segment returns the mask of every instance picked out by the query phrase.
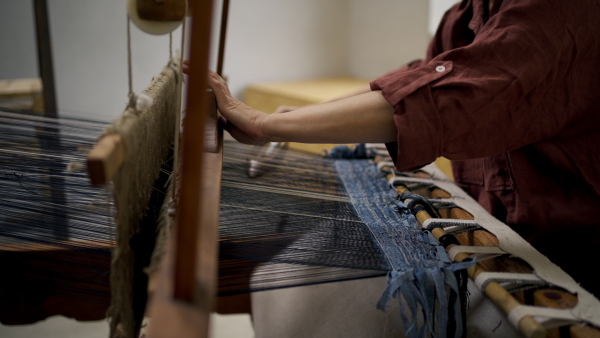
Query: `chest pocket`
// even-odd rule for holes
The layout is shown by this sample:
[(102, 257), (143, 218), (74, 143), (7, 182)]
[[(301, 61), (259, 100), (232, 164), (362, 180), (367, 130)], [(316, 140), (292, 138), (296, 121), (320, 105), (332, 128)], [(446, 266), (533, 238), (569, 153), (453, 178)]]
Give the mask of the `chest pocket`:
[(510, 164), (507, 153), (502, 153), (497, 155), (491, 156), (483, 159), (483, 175), (485, 190), (488, 191), (511, 190), (515, 190)]

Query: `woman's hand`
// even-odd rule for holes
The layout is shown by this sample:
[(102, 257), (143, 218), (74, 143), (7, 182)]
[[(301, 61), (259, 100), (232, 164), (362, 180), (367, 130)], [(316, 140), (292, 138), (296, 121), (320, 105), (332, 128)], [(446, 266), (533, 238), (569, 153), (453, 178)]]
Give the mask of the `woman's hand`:
[(189, 74), (190, 67), (189, 60), (184, 60), (182, 64), (182, 72), (185, 74)]
[[(267, 114), (251, 108), (233, 97), (230, 92), (227, 84), (217, 73), (208, 70), (208, 84), (215, 94), (218, 108), (221, 114), (220, 121), (224, 128), (239, 142), (257, 145), (262, 145), (268, 142), (334, 143), (381, 143), (397, 141), (398, 133), (394, 120), (394, 108), (389, 104), (380, 91), (368, 91), (330, 102), (294, 109), (296, 107), (281, 107), (273, 114)], [(189, 63), (184, 61), (185, 71), (189, 71)]]
[(221, 114), (220, 120), (225, 129), (238, 141), (244, 143), (258, 145), (262, 145), (269, 141), (264, 132), (263, 124), (269, 115), (249, 107), (233, 97), (230, 92), (226, 82), (216, 73), (208, 70), (208, 86), (213, 89), (215, 94), (218, 108)]

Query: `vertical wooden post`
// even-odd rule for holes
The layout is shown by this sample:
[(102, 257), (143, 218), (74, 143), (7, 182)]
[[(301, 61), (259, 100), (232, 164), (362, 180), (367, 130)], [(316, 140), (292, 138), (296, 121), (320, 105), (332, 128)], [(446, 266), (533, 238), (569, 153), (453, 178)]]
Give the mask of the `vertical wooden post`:
[(181, 140), (179, 175), (174, 232), (170, 239), (158, 273), (155, 277), (155, 290), (151, 296), (147, 314), (151, 318), (148, 329), (148, 337), (153, 338), (158, 337), (207, 338), (209, 331), (209, 318), (214, 306), (218, 252), (218, 224), (222, 157), (220, 132), (214, 131), (216, 124), (216, 107), (213, 93), (207, 90), (207, 85), (212, 7), (212, 0), (190, 0), (191, 21), (190, 48), (190, 68), (186, 109)]
[(58, 117), (57, 109), (55, 87), (54, 80), (52, 54), (50, 29), (47, 6), (46, 0), (33, 0), (34, 5), (36, 28), (39, 70), (41, 78), (42, 78), (44, 107), (45, 116), (50, 117)]
[(185, 120), (182, 135), (182, 158), (180, 175), (182, 184), (185, 188), (180, 189), (177, 203), (176, 228), (176, 235), (177, 246), (175, 250), (174, 281), (173, 298), (183, 301), (191, 302), (196, 299), (196, 287), (195, 272), (197, 267), (196, 252), (203, 250), (197, 247), (198, 227), (201, 210), (202, 172), (204, 144), (203, 133), (206, 119), (208, 103), (206, 95), (199, 95), (206, 92), (211, 28), (212, 1), (203, 0), (191, 1), (192, 18), (190, 44), (190, 60), (191, 68), (189, 76), (187, 102)]

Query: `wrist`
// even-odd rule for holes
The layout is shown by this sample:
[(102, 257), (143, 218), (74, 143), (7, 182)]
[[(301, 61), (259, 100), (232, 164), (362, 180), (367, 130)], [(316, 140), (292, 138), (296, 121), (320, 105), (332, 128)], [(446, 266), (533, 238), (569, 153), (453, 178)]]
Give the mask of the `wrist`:
[(258, 134), (258, 138), (262, 140), (266, 143), (267, 142), (275, 142), (273, 135), (272, 127), (273, 123), (272, 121), (274, 114), (260, 113), (257, 117), (255, 122), (257, 127)]

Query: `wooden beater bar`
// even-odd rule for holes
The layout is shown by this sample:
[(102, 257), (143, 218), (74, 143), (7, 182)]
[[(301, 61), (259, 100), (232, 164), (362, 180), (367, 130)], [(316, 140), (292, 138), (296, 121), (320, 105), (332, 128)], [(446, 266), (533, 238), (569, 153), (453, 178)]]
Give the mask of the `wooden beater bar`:
[[(210, 210), (202, 210), (209, 197), (201, 194), (204, 184), (202, 174), (204, 170), (203, 165), (204, 141), (203, 132), (205, 128), (208, 111), (208, 97), (204, 95), (194, 95), (194, 93), (202, 93), (206, 91), (211, 25), (212, 1), (193, 1), (191, 4), (194, 15), (192, 19), (191, 50), (190, 63), (194, 65), (189, 75), (188, 96), (185, 122), (182, 135), (182, 158), (180, 171), (181, 181), (176, 209), (176, 237), (174, 281), (173, 297), (179, 300), (193, 302), (196, 298), (196, 280), (194, 273), (196, 266), (196, 248), (198, 239), (204, 244), (210, 245), (206, 238), (197, 238), (201, 217), (201, 212)], [(214, 248), (204, 252), (216, 255)], [(215, 246), (217, 238), (213, 236), (211, 246)]]
[(190, 2), (192, 17), (190, 43), (190, 61), (191, 67), (188, 83), (188, 97), (186, 113), (181, 142), (181, 164), (176, 186), (178, 190), (176, 205), (175, 233), (169, 240), (166, 254), (161, 263), (157, 278), (156, 292), (151, 295), (149, 307), (147, 311), (151, 319), (148, 333), (150, 337), (208, 337), (209, 327), (209, 316), (213, 309), (217, 278), (218, 232), (218, 221), (220, 193), (220, 179), (222, 162), (221, 137), (209, 138), (218, 140), (218, 144), (213, 146), (206, 144), (207, 124), (211, 129), (216, 127), (216, 108), (212, 91), (207, 95), (197, 95), (206, 92), (211, 27), (212, 1), (197, 0)]

